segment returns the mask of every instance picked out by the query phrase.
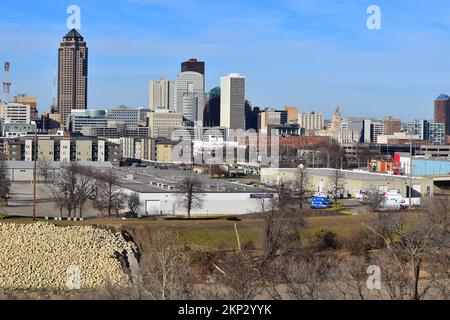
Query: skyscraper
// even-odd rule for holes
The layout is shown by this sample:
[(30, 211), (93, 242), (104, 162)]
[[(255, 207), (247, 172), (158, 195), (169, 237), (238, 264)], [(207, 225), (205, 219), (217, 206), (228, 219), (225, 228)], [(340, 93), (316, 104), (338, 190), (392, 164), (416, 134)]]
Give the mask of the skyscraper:
[(448, 95), (442, 94), (435, 100), (434, 115), (434, 122), (437, 123), (444, 123), (445, 125), (445, 133), (446, 135), (450, 135), (450, 98)]
[(174, 104), (173, 97), (174, 93), (175, 81), (168, 80), (163, 78), (159, 80), (150, 80), (150, 99), (149, 103), (151, 111), (162, 110), (172, 110)]
[(207, 101), (204, 112), (204, 127), (213, 127), (220, 126), (220, 95), (221, 95), (219, 87), (214, 87), (207, 95)]
[(72, 109), (87, 109), (88, 61), (88, 49), (83, 37), (74, 28), (64, 37), (59, 49), (58, 64), (58, 98), (57, 111), (61, 116), (62, 123), (66, 124)]
[(204, 78), (201, 73), (190, 71), (183, 72), (177, 76), (175, 87), (174, 112), (182, 113), (186, 123), (193, 126), (197, 120), (199, 124), (203, 125), (204, 99)]
[(245, 129), (245, 77), (237, 73), (232, 73), (227, 76), (221, 78), (221, 126), (230, 129)]
[(205, 62), (201, 61), (199, 61), (196, 59), (189, 59), (189, 60), (182, 63), (181, 68), (181, 72), (188, 72), (190, 71), (199, 73), (205, 76)]

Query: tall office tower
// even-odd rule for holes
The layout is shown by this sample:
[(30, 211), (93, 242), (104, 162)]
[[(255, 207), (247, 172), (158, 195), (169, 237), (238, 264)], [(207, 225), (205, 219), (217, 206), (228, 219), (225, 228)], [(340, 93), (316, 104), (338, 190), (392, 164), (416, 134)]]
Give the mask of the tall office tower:
[(174, 102), (173, 100), (175, 81), (170, 80), (163, 78), (159, 80), (150, 80), (150, 94), (149, 105), (151, 111), (162, 110), (172, 110)]
[(60, 45), (58, 63), (58, 98), (57, 111), (61, 116), (61, 120), (63, 124), (67, 124), (67, 121), (72, 109), (87, 109), (88, 74), (88, 49), (83, 37), (73, 28), (64, 38)]
[(435, 100), (434, 115), (434, 122), (437, 123), (444, 123), (445, 125), (445, 131), (446, 135), (450, 135), (450, 98), (448, 95), (442, 94)]
[(283, 110), (287, 112), (287, 122), (291, 124), (299, 124), (301, 119), (300, 118), (301, 116), (297, 107), (288, 106), (284, 106), (283, 109)]
[(174, 106), (173, 111), (183, 114), (184, 120), (187, 125), (192, 126), (197, 122), (199, 125), (203, 125), (204, 101), (205, 96), (204, 89), (204, 77), (201, 73), (190, 71), (183, 72), (178, 75), (176, 80), (174, 96)]
[(204, 113), (204, 127), (215, 127), (220, 126), (220, 98), (221, 92), (219, 87), (214, 87), (207, 95), (207, 100)]
[(230, 129), (245, 129), (245, 77), (237, 73), (232, 73), (227, 76), (221, 78), (221, 126)]
[(196, 59), (189, 59), (189, 60), (182, 63), (181, 68), (181, 72), (188, 72), (190, 71), (199, 73), (205, 76), (205, 62), (201, 61), (199, 61)]
[(308, 113), (303, 113), (301, 116), (301, 121), (300, 125), (308, 131), (313, 130), (323, 130), (324, 128), (324, 114), (321, 112), (310, 112)]
[(253, 107), (250, 101), (246, 100), (245, 103), (245, 129), (248, 130), (253, 130), (257, 131), (258, 129), (258, 120), (260, 116), (261, 112), (260, 108), (258, 107)]
[(36, 97), (32, 96), (28, 96), (23, 94), (20, 94), (14, 97), (14, 103), (28, 105), (30, 106), (31, 120), (32, 121), (36, 121), (38, 118), (37, 105), (37, 101)]
[(384, 122), (384, 134), (387, 135), (392, 135), (395, 133), (400, 132), (402, 127), (401, 120), (393, 117), (391, 116), (386, 116), (388, 117), (384, 117), (383, 124)]

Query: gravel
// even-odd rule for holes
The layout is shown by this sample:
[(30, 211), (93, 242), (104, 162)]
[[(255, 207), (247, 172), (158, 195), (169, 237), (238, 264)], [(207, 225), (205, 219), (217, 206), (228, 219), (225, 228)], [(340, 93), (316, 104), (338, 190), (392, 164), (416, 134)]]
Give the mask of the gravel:
[(135, 249), (134, 244), (126, 242), (121, 234), (89, 226), (61, 227), (46, 223), (24, 224), (10, 224), (0, 223), (0, 290), (56, 290), (95, 289), (107, 285), (117, 287), (129, 285), (130, 280), (117, 255), (132, 254)]

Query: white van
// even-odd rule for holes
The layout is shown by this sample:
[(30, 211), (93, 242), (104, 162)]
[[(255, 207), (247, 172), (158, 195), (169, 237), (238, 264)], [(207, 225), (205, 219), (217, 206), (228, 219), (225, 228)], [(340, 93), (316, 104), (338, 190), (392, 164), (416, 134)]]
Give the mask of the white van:
[(385, 193), (384, 194), (384, 198), (382, 202), (380, 204), (380, 210), (387, 210), (398, 211), (406, 207), (406, 202), (404, 198), (397, 192), (399, 191), (389, 191)]

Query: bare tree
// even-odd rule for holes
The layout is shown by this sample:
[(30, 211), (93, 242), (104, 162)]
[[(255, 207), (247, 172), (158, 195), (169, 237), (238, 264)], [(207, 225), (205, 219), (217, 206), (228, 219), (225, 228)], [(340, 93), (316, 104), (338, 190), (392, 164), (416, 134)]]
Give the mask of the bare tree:
[(207, 293), (218, 299), (235, 300), (253, 300), (261, 291), (260, 276), (260, 272), (255, 262), (250, 258), (240, 253), (234, 253), (223, 256), (222, 261), (216, 265), (213, 281), (213, 286)]
[(135, 192), (133, 192), (128, 198), (128, 208), (132, 217), (137, 217), (139, 209), (142, 207), (142, 203), (140, 199), (139, 193)]
[(342, 170), (337, 169), (333, 170), (332, 177), (331, 177), (333, 185), (333, 195), (336, 208), (338, 204), (338, 190), (341, 184), (342, 180), (345, 176), (345, 174), (341, 171)]
[(293, 187), (294, 191), (294, 195), (299, 205), (299, 210), (303, 209), (303, 206), (307, 198), (307, 189), (309, 181), (309, 177), (307, 173), (305, 168), (301, 167), (300, 166), (297, 170), (297, 174), (294, 183)]
[(196, 177), (192, 176), (186, 176), (180, 183), (177, 196), (179, 201), (183, 207), (187, 212), (189, 220), (191, 217), (191, 213), (192, 209), (198, 209), (203, 207), (204, 199), (204, 195), (202, 192), (202, 185), (200, 181)]
[(305, 221), (301, 215), (297, 214), (293, 206), (296, 200), (292, 191), (292, 185), (291, 185), (282, 181), (275, 186), (276, 194), (270, 203), (266, 206), (263, 201), (260, 214), (264, 221), (264, 241), (263, 246), (266, 259), (273, 260), (275, 257), (288, 251), (299, 241), (301, 227), (305, 226)]
[(63, 200), (68, 214), (68, 217), (71, 218), (73, 213), (74, 218), (75, 217), (78, 201), (78, 193), (77, 195), (78, 187), (78, 167), (79, 165), (75, 162), (65, 165), (61, 169), (60, 175), (58, 176), (57, 181), (59, 192), (61, 192), (63, 196)]
[(405, 221), (403, 213), (379, 213), (379, 218), (377, 223), (374, 227), (368, 226), (371, 230), (383, 239), (392, 257), (402, 273), (408, 277), (411, 295), (411, 299), (416, 300), (423, 299), (434, 285), (434, 279), (421, 277), (424, 267), (448, 249), (450, 242), (450, 238), (449, 227), (450, 223), (449, 206), (449, 198), (434, 198), (423, 212), (414, 215), (414, 221)]
[(63, 219), (63, 211), (65, 207), (66, 209), (66, 198), (65, 200), (66, 195), (64, 192), (64, 186), (59, 179), (59, 175), (56, 175), (52, 180), (47, 183), (47, 188), (49, 189), (51, 198), (54, 202), (55, 206), (59, 209), (61, 219), (62, 217)]
[(367, 260), (362, 256), (355, 256), (351, 255), (343, 258), (338, 264), (336, 272), (333, 275), (333, 282), (335, 287), (344, 299), (361, 300), (367, 300), (370, 296), (370, 292), (367, 287), (367, 273), (366, 273), (368, 265)]
[(3, 200), (7, 201), (7, 198), (9, 194), (11, 183), (8, 172), (8, 167), (6, 162), (2, 159), (0, 159), (0, 198)]
[(142, 271), (142, 288), (144, 292), (150, 299), (159, 300), (179, 300), (189, 298), (192, 289), (190, 283), (190, 275), (189, 268), (185, 268), (188, 262), (182, 250), (177, 247), (177, 234), (162, 229), (160, 230), (149, 232), (149, 239), (148, 243), (149, 247), (147, 261)]
[(111, 217), (113, 211), (120, 211), (122, 205), (123, 199), (121, 189), (118, 183), (118, 178), (113, 170), (109, 170), (105, 173), (97, 174), (98, 183), (97, 184), (97, 196), (94, 202), (94, 207), (102, 212), (106, 212), (109, 217)]
[(47, 184), (52, 177), (51, 176), (51, 171), (52, 169), (51, 162), (45, 158), (43, 159), (39, 159), (38, 166), (40, 173), (40, 175), (44, 178), (44, 182)]
[(77, 183), (76, 188), (77, 200), (77, 204), (79, 211), (79, 217), (83, 219), (83, 210), (85, 205), (87, 201), (95, 196), (97, 189), (97, 181), (95, 177), (96, 172), (90, 167), (86, 166), (77, 166), (73, 169), (77, 174)]

